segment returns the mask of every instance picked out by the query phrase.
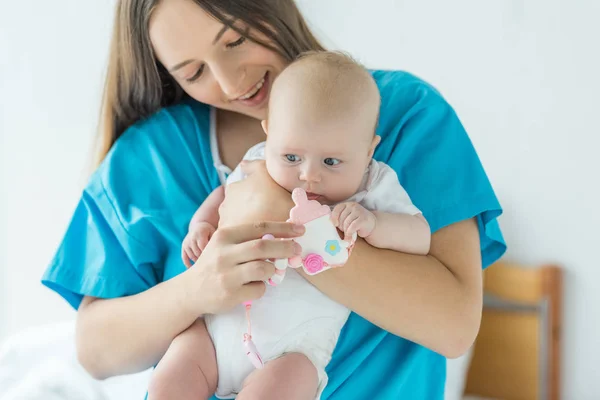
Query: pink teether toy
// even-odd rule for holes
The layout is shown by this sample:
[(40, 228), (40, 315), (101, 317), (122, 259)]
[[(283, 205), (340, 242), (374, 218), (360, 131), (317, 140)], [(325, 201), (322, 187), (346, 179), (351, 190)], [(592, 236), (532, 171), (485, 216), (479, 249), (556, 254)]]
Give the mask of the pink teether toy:
[(306, 193), (302, 188), (295, 188), (291, 195), (295, 205), (290, 212), (290, 222), (305, 225), (306, 233), (301, 237), (292, 239), (301, 245), (302, 251), (300, 257), (289, 259), (288, 265), (293, 268), (302, 267), (307, 274), (314, 275), (329, 269), (342, 266), (346, 263), (356, 239), (356, 234), (348, 241), (341, 239), (336, 228), (330, 219), (331, 209), (326, 205), (322, 205), (315, 200), (308, 200)]
[(263, 369), (264, 364), (260, 355), (255, 345), (252, 340), (251, 330), (250, 313), (251, 305), (252, 301), (243, 302), (246, 309), (246, 317), (248, 325), (247, 333), (244, 334), (243, 339), (246, 354), (253, 365), (258, 369)]

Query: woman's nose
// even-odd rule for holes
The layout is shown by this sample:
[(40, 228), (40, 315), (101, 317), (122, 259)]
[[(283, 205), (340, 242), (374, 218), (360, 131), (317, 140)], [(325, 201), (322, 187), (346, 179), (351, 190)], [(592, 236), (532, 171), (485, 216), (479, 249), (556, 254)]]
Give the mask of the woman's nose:
[(234, 100), (243, 95), (242, 91), (247, 90), (243, 86), (246, 76), (245, 69), (240, 69), (230, 65), (228, 65), (229, 63), (224, 62), (213, 67), (213, 75), (222, 92), (223, 92), (227, 100)]

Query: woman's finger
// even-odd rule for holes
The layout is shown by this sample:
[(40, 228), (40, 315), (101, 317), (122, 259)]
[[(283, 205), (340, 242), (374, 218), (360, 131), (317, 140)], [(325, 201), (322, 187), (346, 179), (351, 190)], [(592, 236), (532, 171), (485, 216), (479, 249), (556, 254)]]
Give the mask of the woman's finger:
[(260, 260), (258, 261), (253, 261), (241, 264), (235, 267), (235, 269), (231, 271), (231, 282), (234, 286), (238, 286), (253, 282), (267, 281), (275, 272), (275, 266), (269, 262)]
[(256, 222), (258, 223), (244, 224), (220, 229), (212, 236), (217, 240), (227, 243), (237, 244), (261, 238), (266, 234), (271, 234), (276, 238), (292, 238), (302, 236), (305, 230), (304, 226), (285, 222)]
[(265, 293), (266, 289), (266, 284), (263, 282), (251, 282), (246, 284), (241, 287), (237, 294), (238, 298), (237, 304), (238, 303), (240, 304), (247, 301), (256, 300), (262, 297)]
[(250, 261), (257, 260), (274, 259), (289, 258), (301, 254), (302, 249), (300, 245), (292, 240), (276, 240), (258, 239), (245, 242), (231, 248), (231, 258), (232, 262), (239, 264)]

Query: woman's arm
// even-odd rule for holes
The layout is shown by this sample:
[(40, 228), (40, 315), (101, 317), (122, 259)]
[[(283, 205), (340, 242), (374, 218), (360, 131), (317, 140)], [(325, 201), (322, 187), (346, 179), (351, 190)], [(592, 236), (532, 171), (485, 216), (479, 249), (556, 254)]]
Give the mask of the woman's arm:
[(473, 220), (466, 220), (441, 229), (432, 235), (430, 255), (426, 256), (412, 255), (374, 248), (361, 240), (357, 241), (351, 257), (344, 267), (306, 278), (324, 293), (385, 330), (420, 344), (449, 358), (455, 358), (466, 352), (473, 342), (479, 329), (482, 307), (482, 271), (477, 223)]
[(80, 306), (77, 319), (76, 339), (78, 359), (82, 366), (96, 379), (104, 379), (112, 376), (138, 372), (155, 365), (166, 351), (172, 340), (195, 321), (198, 315), (191, 312), (184, 281), (189, 277), (182, 274), (137, 295), (113, 299), (99, 299), (85, 296)]
[[(482, 307), (482, 270), (478, 229), (475, 220), (466, 220), (441, 229), (432, 235), (430, 253), (426, 256), (411, 255), (374, 248), (361, 239), (357, 242), (351, 257), (343, 268), (333, 269), (315, 276), (306, 278), (324, 293), (370, 321), (392, 333), (420, 344), (450, 358), (460, 356), (470, 347), (479, 329)], [(245, 180), (229, 185), (226, 189), (227, 194), (220, 210), (222, 225), (228, 225), (242, 221), (270, 220), (286, 220), (293, 205), (289, 193), (272, 181), (265, 169), (264, 162), (245, 163), (243, 169), (248, 176)], [(262, 187), (260, 191), (252, 189), (257, 187)]]
[(248, 300), (253, 300), (262, 296), (265, 290), (264, 281), (270, 278), (275, 270), (272, 264), (262, 260), (270, 258), (289, 258), (297, 254), (293, 242), (288, 240), (260, 240), (268, 232), (279, 238), (292, 238), (303, 234), (304, 229), (288, 223), (262, 223), (258, 224), (236, 224), (230, 228), (218, 229), (196, 264), (179, 275), (139, 294), (115, 299), (97, 299), (86, 297), (79, 307), (76, 338), (78, 358), (85, 369), (97, 379), (141, 371), (154, 365), (158, 362), (174, 338), (193, 323), (201, 315), (226, 311)]

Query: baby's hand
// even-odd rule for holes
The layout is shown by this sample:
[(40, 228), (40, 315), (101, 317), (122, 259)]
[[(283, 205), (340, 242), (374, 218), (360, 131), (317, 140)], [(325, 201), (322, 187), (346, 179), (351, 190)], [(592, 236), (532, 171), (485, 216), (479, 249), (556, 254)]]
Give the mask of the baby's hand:
[(183, 242), (181, 256), (183, 261), (187, 268), (191, 268), (192, 264), (190, 260), (195, 263), (206, 246), (214, 233), (215, 229), (212, 225), (206, 222), (199, 222), (190, 226), (190, 229)]
[(342, 203), (335, 206), (331, 215), (331, 219), (335, 226), (345, 233), (345, 239), (349, 239), (355, 233), (364, 238), (370, 235), (375, 228), (376, 218), (374, 214), (356, 202), (349, 202), (345, 203)]

